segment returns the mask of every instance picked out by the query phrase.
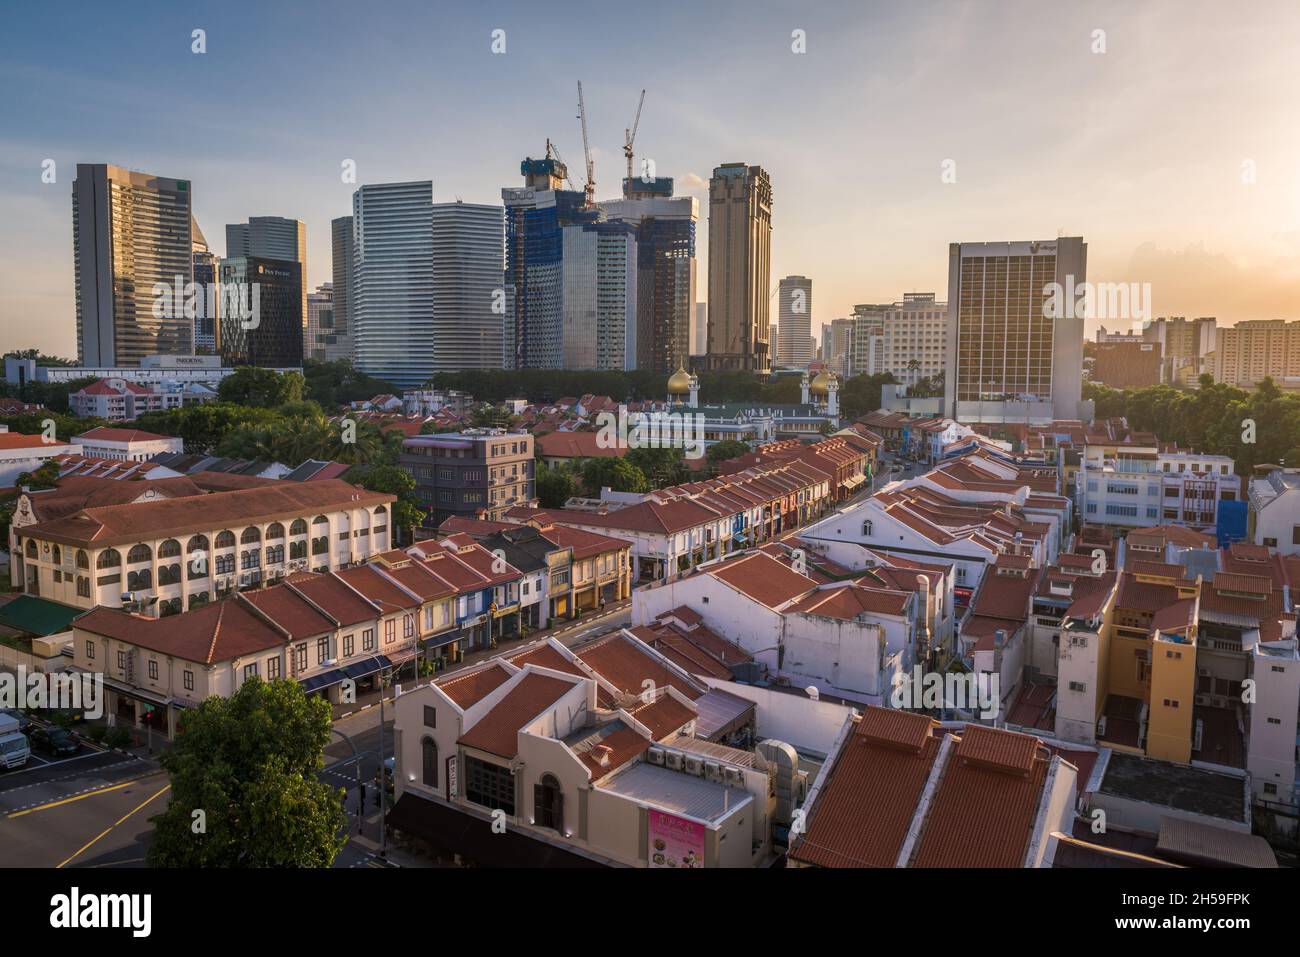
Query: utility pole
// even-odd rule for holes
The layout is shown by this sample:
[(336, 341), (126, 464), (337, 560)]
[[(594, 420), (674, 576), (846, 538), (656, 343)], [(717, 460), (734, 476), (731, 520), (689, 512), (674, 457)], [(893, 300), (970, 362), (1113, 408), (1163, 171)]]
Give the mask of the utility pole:
[(385, 735), (385, 716), (384, 701), (385, 689), (391, 674), (380, 671), (380, 712), (379, 735), (379, 780), (378, 784), (380, 804), (380, 832), (381, 842), (380, 857), (386, 859), (386, 798), (387, 776)]

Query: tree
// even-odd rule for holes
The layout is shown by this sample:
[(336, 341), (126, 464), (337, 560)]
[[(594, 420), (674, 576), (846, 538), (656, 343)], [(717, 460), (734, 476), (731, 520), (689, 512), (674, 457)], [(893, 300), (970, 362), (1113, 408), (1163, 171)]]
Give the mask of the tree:
[(342, 359), (326, 362), (315, 360), (303, 359), (303, 373), (306, 386), (304, 394), (321, 405), (324, 409), (332, 411), (353, 401), (368, 399), (381, 394), (400, 394), (400, 390), (391, 383), (356, 370), (349, 359)]
[(427, 514), (427, 510), (420, 507), (415, 491), (417, 482), (409, 472), (397, 465), (380, 463), (368, 465), (355, 465), (344, 474), (344, 480), (371, 491), (396, 495), (397, 499), (392, 508), (392, 517), (395, 527), (409, 530), (421, 526)]
[(218, 392), (221, 401), (263, 408), (277, 408), (288, 403), (301, 401), (304, 396), (305, 380), (303, 375), (297, 372), (279, 373), (273, 370), (252, 366), (242, 366), (220, 381)]
[(682, 459), (683, 449), (676, 447), (650, 448), (650, 447), (630, 449), (624, 458), (643, 473), (652, 488), (658, 489), (682, 483), (689, 479), (689, 472)]
[(603, 457), (590, 459), (583, 466), (582, 477), (588, 496), (597, 497), (604, 486), (618, 492), (642, 493), (650, 490), (650, 485), (643, 472), (624, 458)]
[(346, 841), (343, 793), (316, 778), (331, 731), (331, 709), (324, 699), (307, 697), (296, 681), (251, 678), (230, 698), (214, 696), (184, 714), (175, 746), (160, 759), (172, 782), (168, 809), (151, 819), (156, 831), (148, 852), (149, 867), (329, 867)]
[(51, 489), (57, 486), (60, 468), (58, 462), (52, 459), (47, 461), (31, 472), (23, 472), (18, 475), (14, 484), (16, 489), (30, 488), (34, 490)]
[(710, 465), (715, 466), (722, 462), (748, 454), (751, 450), (747, 443), (736, 439), (725, 439), (714, 444), (707, 449), (706, 457)]
[(572, 497), (579, 495), (578, 481), (572, 470), (565, 466), (539, 467), (536, 478), (536, 492), (541, 506), (548, 508), (560, 508)]

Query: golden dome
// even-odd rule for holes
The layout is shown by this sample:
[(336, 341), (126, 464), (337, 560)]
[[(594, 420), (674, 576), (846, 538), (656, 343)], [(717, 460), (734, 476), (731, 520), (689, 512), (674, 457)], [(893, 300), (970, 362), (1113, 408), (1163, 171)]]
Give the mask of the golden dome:
[(682, 366), (679, 370), (670, 377), (667, 384), (667, 391), (669, 395), (685, 395), (690, 393), (691, 377)]
[(812, 381), (810, 387), (810, 394), (814, 396), (827, 396), (829, 384), (832, 380), (832, 375), (823, 369)]

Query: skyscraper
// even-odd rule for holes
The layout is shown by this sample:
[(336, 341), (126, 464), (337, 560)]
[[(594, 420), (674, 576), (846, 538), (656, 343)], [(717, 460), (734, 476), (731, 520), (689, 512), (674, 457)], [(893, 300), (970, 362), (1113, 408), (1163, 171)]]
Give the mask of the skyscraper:
[(324, 343), (325, 361), (352, 358), (351, 305), (353, 258), (353, 216), (342, 216), (331, 220), (333, 308), (333, 320), (334, 324), (333, 341)]
[(171, 293), (193, 281), (192, 200), (189, 181), (172, 179), (104, 164), (78, 164), (73, 189), (74, 271), (79, 362), (86, 367), (136, 367), (147, 354), (180, 355), (193, 354), (193, 320), (172, 294), (165, 302), (158, 297), (162, 288)]
[(330, 283), (320, 285), (315, 292), (308, 294), (308, 311), (303, 349), (303, 358), (318, 360), (325, 360), (328, 346), (336, 342), (333, 287)]
[(1086, 281), (1086, 244), (1077, 236), (1039, 242), (951, 243), (946, 334), (945, 414), (965, 423), (1045, 422), (1078, 418), (1081, 395), (1084, 314), (1069, 297), (1056, 297), (1057, 307), (1050, 306), (1054, 291), (1080, 289)]
[(299, 314), (305, 323), (307, 312), (306, 228), (304, 223), (298, 220), (275, 216), (250, 217), (247, 223), (226, 225), (226, 258), (253, 257), (299, 263), (302, 286), (300, 293), (301, 304)]
[(708, 322), (707, 303), (697, 302), (694, 306), (694, 316), (691, 329), (691, 358), (698, 357), (702, 360), (707, 355), (708, 333)]
[(353, 193), (353, 258), (352, 285), (349, 291), (349, 317), (356, 368), (404, 387), (422, 386), (432, 374), (435, 349), (433, 317), (433, 230), (432, 181), (363, 185)]
[[(302, 363), (304, 322), (300, 311), (302, 306), (300, 291), (302, 284), (301, 264), (295, 261), (248, 256), (221, 260), (220, 271), (224, 299), (217, 325), (217, 350), (225, 366), (249, 365), (276, 368), (292, 368)], [(242, 304), (252, 309), (243, 313), (231, 297), (236, 295), (242, 297)]]
[(458, 371), (466, 369), (492, 369), (501, 368), (506, 299), (503, 288), (505, 261), (504, 238), (504, 208), (497, 206), (457, 202), (432, 205), (433, 253), (433, 326), (434, 334), (433, 371)]
[(812, 281), (803, 276), (789, 276), (780, 280), (778, 295), (778, 321), (777, 364), (789, 368), (807, 368), (812, 361), (811, 332)]
[(554, 156), (549, 142), (545, 159), (526, 158), (519, 167), (526, 184), (521, 188), (502, 188), (502, 197), (506, 212), (506, 258), (505, 291), (508, 307), (504, 350), (509, 368), (562, 368), (565, 360), (564, 325), (563, 226), (597, 222), (600, 210), (586, 208), (583, 192), (561, 188), (567, 177), (566, 165)]
[(210, 249), (196, 221), (191, 216), (191, 224), (193, 259), (193, 280), (197, 288), (196, 306), (194, 320), (194, 353), (210, 355), (214, 353), (216, 342), (216, 325), (219, 315), (220, 304), (219, 285), (219, 269), (220, 259)]
[(771, 364), (769, 336), (770, 260), (772, 192), (768, 175), (761, 167), (732, 162), (715, 168), (710, 182), (708, 303), (709, 309), (708, 368), (715, 371), (743, 370), (767, 373)]
[(624, 370), (638, 368), (638, 228), (629, 222), (613, 221), (562, 226), (563, 324), (563, 368), (570, 369)]
[(670, 374), (688, 363), (692, 348), (690, 333), (696, 293), (696, 255), (695, 238), (699, 204), (694, 197), (673, 197), (673, 178), (661, 177), (649, 180), (638, 178), (624, 179), (623, 198), (600, 204), (609, 219), (631, 223), (637, 227), (637, 344), (636, 367)]

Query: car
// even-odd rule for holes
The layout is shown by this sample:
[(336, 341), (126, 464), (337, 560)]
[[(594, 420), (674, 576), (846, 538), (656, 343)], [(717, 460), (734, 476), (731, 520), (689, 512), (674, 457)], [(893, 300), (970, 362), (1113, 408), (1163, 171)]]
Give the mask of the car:
[(61, 728), (34, 727), (30, 736), (32, 744), (44, 751), (56, 757), (76, 754), (81, 750), (81, 744), (71, 733)]
[(24, 734), (28, 734), (32, 727), (33, 722), (25, 713), (18, 709), (14, 708), (12, 709), (0, 709), (0, 714), (6, 715), (13, 718), (18, 721), (18, 730)]

